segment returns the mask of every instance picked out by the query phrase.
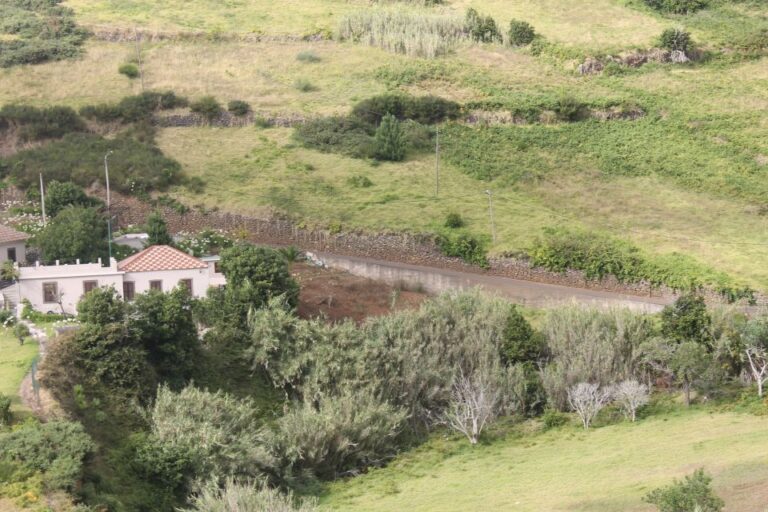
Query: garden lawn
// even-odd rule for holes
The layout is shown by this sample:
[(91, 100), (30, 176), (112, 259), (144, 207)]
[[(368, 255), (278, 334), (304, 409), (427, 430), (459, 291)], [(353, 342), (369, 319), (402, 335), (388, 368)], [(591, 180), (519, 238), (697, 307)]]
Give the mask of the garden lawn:
[(573, 427), (470, 447), (465, 439), (436, 437), (424, 446), (402, 455), (386, 468), (372, 471), (367, 475), (333, 484), (322, 502), (325, 510), (367, 512), (406, 510), (414, 512), (445, 512), (474, 510), (611, 512), (616, 511), (650, 511), (655, 509), (643, 503), (642, 497), (654, 488), (668, 484), (702, 466), (714, 477), (714, 487), (726, 503), (726, 511), (763, 512), (768, 498), (768, 439), (765, 435), (768, 418), (731, 413), (715, 413), (699, 410), (647, 418), (635, 424), (624, 423), (586, 431)]
[(0, 393), (12, 398), (12, 410), (24, 410), (19, 398), (19, 387), (24, 377), (30, 369), (33, 361), (38, 353), (38, 343), (29, 337), (21, 347), (18, 340), (14, 337), (11, 329), (0, 328)]

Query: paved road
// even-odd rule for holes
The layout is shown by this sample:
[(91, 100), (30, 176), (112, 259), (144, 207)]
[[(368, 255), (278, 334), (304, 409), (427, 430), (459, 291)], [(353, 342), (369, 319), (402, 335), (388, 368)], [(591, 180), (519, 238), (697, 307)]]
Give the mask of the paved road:
[(478, 287), (505, 296), (517, 303), (538, 307), (544, 307), (573, 301), (602, 307), (611, 306), (621, 306), (643, 311), (652, 312), (659, 311), (671, 301), (656, 297), (645, 297), (526, 281), (505, 277), (450, 270), (371, 259), (336, 255), (325, 253), (315, 253), (328, 267), (344, 270), (356, 275), (392, 283), (406, 283), (410, 286), (420, 285), (429, 292), (440, 292), (445, 290)]

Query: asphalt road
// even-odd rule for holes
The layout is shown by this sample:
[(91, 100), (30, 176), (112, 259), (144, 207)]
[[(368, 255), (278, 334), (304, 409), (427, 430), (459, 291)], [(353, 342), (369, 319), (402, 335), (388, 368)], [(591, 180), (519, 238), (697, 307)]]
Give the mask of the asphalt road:
[(336, 255), (325, 253), (315, 253), (316, 257), (329, 267), (346, 271), (358, 276), (384, 281), (390, 283), (401, 283), (410, 288), (421, 287), (429, 292), (436, 293), (453, 289), (480, 287), (487, 291), (509, 298), (513, 302), (536, 307), (544, 307), (571, 302), (576, 302), (599, 307), (620, 306), (642, 311), (653, 312), (659, 311), (671, 301), (656, 297), (646, 297), (564, 286), (514, 279), (506, 277), (421, 266), (371, 259)]

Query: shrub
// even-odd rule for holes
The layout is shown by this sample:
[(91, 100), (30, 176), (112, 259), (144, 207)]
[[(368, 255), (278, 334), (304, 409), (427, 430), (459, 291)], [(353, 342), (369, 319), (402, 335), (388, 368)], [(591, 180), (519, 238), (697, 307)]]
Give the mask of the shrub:
[(377, 96), (361, 101), (354, 106), (352, 112), (353, 116), (367, 123), (375, 126), (379, 125), (385, 115), (390, 114), (400, 120), (412, 120), (422, 124), (434, 124), (446, 120), (459, 118), (460, 106), (455, 102), (432, 96), (414, 97), (402, 94), (394, 94), (390, 93)]
[(373, 130), (371, 126), (354, 117), (325, 117), (311, 120), (298, 126), (294, 133), (294, 138), (304, 146), (313, 149), (325, 152), (334, 152), (357, 158), (369, 158), (374, 156)]
[(569, 122), (577, 120), (585, 109), (584, 105), (572, 96), (562, 96), (553, 104), (553, 109), (560, 120)]
[(222, 110), (221, 106), (215, 98), (209, 95), (210, 96), (204, 96), (189, 105), (192, 112), (200, 114), (209, 122), (214, 120), (220, 115)]
[(138, 66), (132, 63), (126, 63), (119, 66), (118, 71), (121, 74), (129, 78), (130, 79), (134, 79), (139, 77), (140, 73)]
[(466, 39), (464, 20), (451, 15), (426, 13), (416, 13), (398, 9), (389, 10), (367, 9), (344, 17), (339, 25), (338, 34), (340, 39), (363, 43), (390, 51), (418, 57), (433, 58), (448, 53), (457, 43)]
[(705, 0), (644, 0), (649, 7), (661, 12), (676, 14), (688, 14), (707, 7), (709, 1)]
[(110, 158), (110, 178), (113, 189), (129, 194), (164, 189), (172, 184), (179, 183), (182, 177), (180, 164), (164, 156), (161, 151), (152, 145), (138, 141), (132, 138), (120, 136), (113, 139), (108, 139), (92, 134), (70, 133), (59, 140), (40, 147), (22, 151), (5, 160), (0, 158), (0, 173), (6, 173), (15, 178), (20, 187), (29, 187), (39, 182), (39, 174), (42, 173), (46, 181), (58, 180), (62, 182), (71, 181), (82, 187), (87, 187), (98, 181), (103, 183), (104, 175), (104, 156), (109, 151), (114, 152)]
[(114, 287), (108, 286), (104, 286), (91, 291), (84, 296), (77, 304), (78, 318), (80, 322), (99, 325), (106, 325), (112, 323), (120, 323), (125, 319), (126, 311), (126, 304), (118, 294)]
[(12, 414), (10, 409), (11, 405), (11, 398), (1, 393), (0, 394), (0, 428), (1, 428), (10, 424), (12, 420)]
[(691, 49), (693, 44), (690, 33), (681, 28), (668, 28), (663, 31), (659, 39), (659, 45), (663, 48), (674, 51), (680, 51), (686, 53)]
[(534, 39), (536, 35), (534, 28), (527, 22), (514, 19), (510, 21), (510, 27), (508, 33), (508, 42), (513, 46), (524, 46), (530, 44)]
[(193, 497), (190, 501), (190, 508), (179, 509), (180, 512), (231, 512), (235, 511), (260, 512), (317, 512), (318, 509), (316, 499), (311, 498), (295, 499), (291, 492), (284, 494), (278, 490), (270, 488), (264, 484), (255, 484), (240, 483), (230, 479), (224, 484), (223, 488), (217, 485), (209, 485)]
[(723, 500), (717, 496), (711, 487), (712, 478), (701, 469), (697, 469), (692, 475), (687, 475), (683, 481), (676, 481), (670, 486), (653, 490), (644, 498), (646, 502), (655, 505), (660, 512), (688, 512), (692, 511), (703, 512), (720, 512), (724, 506)]
[(251, 110), (250, 106), (247, 102), (240, 100), (233, 100), (228, 103), (228, 110), (231, 114), (242, 117), (247, 115)]
[(54, 180), (47, 184), (45, 192), (46, 208), (48, 216), (53, 218), (61, 211), (68, 206), (97, 207), (101, 206), (102, 202), (98, 199), (88, 196), (82, 188), (71, 182), (61, 182)]
[(453, 233), (447, 232), (438, 236), (438, 247), (446, 256), (462, 258), (465, 262), (483, 267), (487, 267), (488, 263), (485, 248), (485, 243), (479, 239), (467, 233)]
[(53, 138), (59, 138), (71, 132), (81, 132), (86, 130), (85, 124), (73, 109), (66, 107), (57, 107), (39, 108), (23, 105), (6, 105), (0, 111), (0, 132), (3, 128), (15, 130), (20, 139), (26, 141), (35, 141)]
[(376, 157), (382, 160), (397, 161), (401, 161), (405, 158), (406, 142), (399, 122), (393, 115), (389, 114), (382, 119), (381, 124), (377, 130), (375, 135), (376, 151)]
[(314, 51), (310, 50), (305, 50), (298, 53), (296, 57), (300, 62), (311, 63), (316, 63), (322, 60)]
[(347, 178), (347, 183), (351, 186), (355, 188), (368, 188), (373, 186), (373, 182), (367, 177), (363, 175), (355, 175)]
[(125, 97), (116, 104), (103, 104), (92, 106), (86, 106), (80, 109), (80, 113), (83, 117), (103, 122), (121, 121), (125, 123), (132, 123), (150, 120), (155, 113), (162, 110), (167, 110), (188, 106), (187, 98), (177, 96), (171, 91), (161, 93), (157, 92), (144, 92), (138, 95)]
[(27, 422), (12, 432), (0, 435), (0, 461), (19, 468), (20, 472), (42, 472), (45, 486), (48, 490), (62, 489), (67, 490), (75, 489), (77, 481), (81, 478), (83, 461), (95, 450), (95, 445), (79, 423), (60, 421), (53, 421), (46, 423)]
[(547, 409), (542, 416), (542, 421), (545, 429), (550, 429), (559, 427), (564, 425), (568, 423), (569, 419), (567, 415), (554, 409)]
[(317, 87), (308, 80), (303, 78), (298, 78), (294, 83), (294, 88), (302, 92), (309, 92), (316, 91)]
[(481, 16), (475, 9), (469, 8), (466, 13), (465, 20), (466, 28), (471, 39), (476, 42), (489, 43), (500, 42), (502, 38), (495, 21), (491, 16)]
[(462, 217), (458, 213), (452, 212), (447, 215), (445, 221), (444, 226), (451, 229), (456, 229), (464, 227), (465, 223)]

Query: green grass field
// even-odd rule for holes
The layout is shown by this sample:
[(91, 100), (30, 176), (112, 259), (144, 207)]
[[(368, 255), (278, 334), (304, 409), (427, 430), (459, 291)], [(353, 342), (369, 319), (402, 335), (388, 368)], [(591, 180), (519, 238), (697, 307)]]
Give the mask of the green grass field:
[(768, 421), (765, 417), (699, 410), (650, 417), (635, 424), (625, 423), (603, 427), (587, 432), (575, 427), (495, 441), (472, 448), (464, 439), (435, 436), (428, 444), (401, 455), (386, 468), (374, 470), (363, 476), (333, 484), (322, 502), (325, 510), (370, 512), (400, 510), (419, 512), (445, 512), (475, 510), (612, 512), (617, 511), (649, 511), (655, 509), (642, 502), (642, 497), (654, 488), (668, 484), (702, 466), (714, 477), (714, 487), (726, 503), (726, 511), (764, 512), (768, 493), (768, 467), (765, 463), (768, 451), (764, 436)]
[(32, 363), (38, 352), (38, 343), (29, 337), (22, 347), (13, 335), (11, 329), (0, 328), (0, 393), (12, 398), (12, 411), (23, 410), (18, 394), (20, 385), (24, 377), (30, 369)]

